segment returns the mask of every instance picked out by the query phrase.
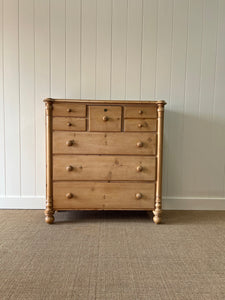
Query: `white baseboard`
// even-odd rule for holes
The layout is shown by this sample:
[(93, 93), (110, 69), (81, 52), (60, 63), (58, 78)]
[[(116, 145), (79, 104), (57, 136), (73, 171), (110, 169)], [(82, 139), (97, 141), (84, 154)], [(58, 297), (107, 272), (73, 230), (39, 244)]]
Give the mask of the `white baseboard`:
[[(163, 209), (168, 210), (225, 210), (225, 198), (211, 197), (163, 197)], [(45, 209), (45, 196), (0, 196), (0, 209)]]
[(0, 196), (0, 209), (44, 209), (45, 207), (45, 196), (31, 196), (27, 195), (29, 196)]
[(162, 205), (164, 210), (225, 210), (225, 198), (211, 197), (164, 197), (163, 200)]

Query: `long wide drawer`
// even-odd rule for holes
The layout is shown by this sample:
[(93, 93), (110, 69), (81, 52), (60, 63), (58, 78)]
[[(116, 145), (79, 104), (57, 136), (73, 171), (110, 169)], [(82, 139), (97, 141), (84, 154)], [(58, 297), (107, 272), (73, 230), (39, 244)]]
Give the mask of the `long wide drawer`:
[(143, 180), (150, 181), (155, 180), (155, 171), (156, 159), (155, 157), (139, 156), (117, 156), (75, 155), (55, 155), (53, 158), (53, 180), (112, 180)]
[(53, 203), (54, 209), (117, 209), (153, 209), (154, 205), (155, 183), (117, 183), (87, 182), (54, 182), (53, 187)]
[(156, 155), (156, 134), (154, 133), (142, 132), (144, 133), (132, 133), (124, 132), (114, 133), (80, 132), (66, 132), (55, 131), (53, 134), (53, 154), (60, 154), (122, 154), (145, 155)]

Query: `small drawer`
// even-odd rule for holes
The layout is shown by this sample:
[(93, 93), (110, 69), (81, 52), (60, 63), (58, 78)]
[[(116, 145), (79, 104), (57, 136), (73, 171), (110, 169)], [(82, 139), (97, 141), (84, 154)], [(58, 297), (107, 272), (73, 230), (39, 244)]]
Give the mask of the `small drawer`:
[(157, 120), (155, 119), (125, 119), (124, 122), (124, 130), (127, 131), (156, 131), (156, 124)]
[(154, 209), (155, 187), (155, 183), (147, 182), (149, 183), (127, 183), (85, 182), (82, 181), (78, 182), (62, 181), (64, 182), (54, 182), (53, 187), (53, 197), (54, 201), (53, 203), (54, 209), (128, 209)]
[(121, 131), (121, 107), (119, 106), (90, 106), (89, 109), (89, 127), (90, 131)]
[(53, 130), (76, 131), (85, 131), (86, 129), (86, 119), (82, 118), (66, 117), (54, 117), (53, 120)]
[(81, 180), (85, 181), (87, 180), (118, 181), (122, 180), (129, 181), (129, 180), (136, 181), (154, 181), (156, 174), (156, 157), (140, 156), (114, 156), (108, 155), (104, 156), (94, 155), (53, 155), (53, 180)]
[(157, 116), (157, 107), (154, 105), (150, 106), (128, 106), (124, 107), (124, 118), (156, 118)]
[(77, 103), (71, 103), (68, 102), (64, 103), (54, 103), (53, 106), (53, 116), (62, 116), (79, 117), (86, 117), (86, 105)]

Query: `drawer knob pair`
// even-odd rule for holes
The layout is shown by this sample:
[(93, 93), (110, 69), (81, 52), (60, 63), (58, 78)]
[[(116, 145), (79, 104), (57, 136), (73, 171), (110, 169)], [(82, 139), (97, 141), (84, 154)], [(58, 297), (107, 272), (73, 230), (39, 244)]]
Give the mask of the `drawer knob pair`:
[(104, 122), (108, 121), (108, 117), (107, 116), (103, 116), (103, 120)]
[(73, 196), (73, 194), (71, 193), (67, 193), (66, 196), (67, 199), (71, 199)]
[(141, 199), (142, 198), (142, 194), (140, 193), (136, 193), (136, 195), (135, 195), (137, 200)]
[(143, 147), (143, 142), (137, 142), (137, 147)]
[(66, 167), (66, 170), (69, 172), (73, 170), (73, 167), (70, 165)]
[(137, 167), (137, 172), (142, 172), (143, 171), (143, 167), (140, 165), (138, 166)]
[(67, 147), (68, 146), (72, 146), (74, 143), (74, 141), (72, 140), (70, 140), (66, 142)]

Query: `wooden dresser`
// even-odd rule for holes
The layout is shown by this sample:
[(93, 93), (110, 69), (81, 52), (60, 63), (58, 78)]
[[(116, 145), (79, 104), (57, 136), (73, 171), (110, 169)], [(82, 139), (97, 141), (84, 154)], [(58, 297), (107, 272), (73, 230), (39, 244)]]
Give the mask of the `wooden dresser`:
[(164, 109), (165, 101), (108, 101), (86, 100), (64, 100), (48, 98), (44, 100), (46, 108), (46, 178), (47, 182), (46, 199), (45, 221), (50, 224), (54, 222), (54, 212), (61, 210), (140, 210), (153, 211), (153, 220), (157, 225), (161, 220), (162, 169), (163, 125)]

